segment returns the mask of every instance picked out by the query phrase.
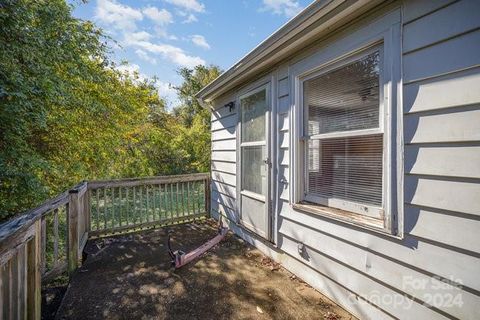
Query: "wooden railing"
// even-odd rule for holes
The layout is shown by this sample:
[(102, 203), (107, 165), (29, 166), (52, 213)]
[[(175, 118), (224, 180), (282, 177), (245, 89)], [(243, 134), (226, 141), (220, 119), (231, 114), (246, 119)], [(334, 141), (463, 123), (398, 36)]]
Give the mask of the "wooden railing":
[(91, 212), (90, 231), (90, 236), (100, 236), (108, 234), (181, 222), (190, 221), (203, 216), (208, 212), (209, 198), (209, 174), (192, 174), (190, 175), (166, 176), (144, 179), (129, 179), (102, 181), (94, 181), (89, 183), (90, 212)]
[(71, 276), (80, 264), (83, 250), (89, 237), (96, 237), (195, 220), (206, 215), (209, 211), (210, 198), (209, 173), (201, 174), (156, 177), (140, 179), (127, 179), (83, 182), (66, 192), (28, 212), (0, 225), (0, 319), (40, 319), (41, 303), (41, 284), (65, 272)]

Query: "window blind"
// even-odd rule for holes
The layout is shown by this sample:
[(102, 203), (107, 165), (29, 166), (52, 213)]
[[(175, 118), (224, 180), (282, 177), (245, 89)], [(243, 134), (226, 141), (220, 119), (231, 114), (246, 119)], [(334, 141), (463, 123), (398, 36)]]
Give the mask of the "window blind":
[(375, 52), (358, 61), (305, 82), (304, 87), (304, 100), (308, 110), (308, 122), (315, 125), (309, 125), (307, 135), (312, 135), (343, 131), (348, 131), (375, 128), (379, 127), (379, 53)]
[[(380, 109), (379, 96), (379, 52), (374, 52), (357, 61), (304, 82), (304, 108), (308, 110), (308, 119), (305, 127), (306, 135), (309, 139), (307, 147), (307, 194), (326, 199), (337, 199), (355, 203), (377, 206), (382, 206), (383, 188), (383, 134), (358, 134), (358, 130), (379, 128)], [(340, 133), (334, 138), (323, 138), (322, 135), (333, 132)], [(356, 135), (351, 134), (355, 129)]]

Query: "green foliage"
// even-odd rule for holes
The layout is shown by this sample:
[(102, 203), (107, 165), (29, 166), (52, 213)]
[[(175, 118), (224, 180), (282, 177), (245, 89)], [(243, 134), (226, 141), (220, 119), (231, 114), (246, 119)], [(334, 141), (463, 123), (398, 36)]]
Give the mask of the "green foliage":
[(186, 150), (189, 157), (188, 162), (191, 166), (191, 171), (206, 172), (210, 171), (210, 111), (200, 105), (195, 96), (202, 88), (220, 75), (222, 70), (215, 66), (196, 66), (193, 70), (185, 68), (179, 70), (179, 75), (183, 77), (183, 82), (181, 86), (177, 88), (178, 96), (182, 104), (173, 110), (174, 115), (178, 118), (180, 123), (184, 125), (184, 129), (179, 131), (179, 139)]
[(32, 207), (84, 179), (127, 177), (182, 173), (209, 170), (209, 112), (200, 107), (193, 95), (221, 72), (215, 67), (198, 67), (193, 70), (183, 69), (179, 71), (185, 81), (178, 89), (181, 105), (172, 114), (166, 111), (164, 101), (159, 97), (154, 81), (144, 80), (121, 73), (110, 60), (106, 39), (98, 28), (90, 22), (77, 19), (71, 16), (72, 8), (63, 0), (3, 0), (0, 4), (0, 127), (0, 221), (13, 214)]

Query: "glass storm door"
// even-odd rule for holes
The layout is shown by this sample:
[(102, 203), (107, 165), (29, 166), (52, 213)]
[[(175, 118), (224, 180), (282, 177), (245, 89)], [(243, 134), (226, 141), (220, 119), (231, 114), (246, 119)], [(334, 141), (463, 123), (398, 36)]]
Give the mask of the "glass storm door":
[(264, 85), (240, 97), (240, 146), (239, 150), (240, 176), (240, 216), (242, 224), (252, 231), (266, 239), (270, 238), (269, 207), (269, 182), (270, 166), (268, 142), (268, 128), (269, 100), (268, 86)]

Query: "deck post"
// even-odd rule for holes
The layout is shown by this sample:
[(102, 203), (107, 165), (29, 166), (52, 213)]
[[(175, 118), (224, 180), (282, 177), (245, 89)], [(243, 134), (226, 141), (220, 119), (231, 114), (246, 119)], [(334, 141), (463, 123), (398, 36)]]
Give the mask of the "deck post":
[(76, 269), (78, 265), (78, 216), (80, 209), (80, 204), (78, 191), (77, 189), (73, 189), (69, 191), (69, 202), (67, 220), (68, 239), (67, 248), (68, 271), (70, 278)]
[(33, 236), (27, 243), (27, 315), (27, 319), (41, 319), (41, 245), (41, 235), (42, 231), (41, 220), (39, 219), (30, 227), (34, 229)]

